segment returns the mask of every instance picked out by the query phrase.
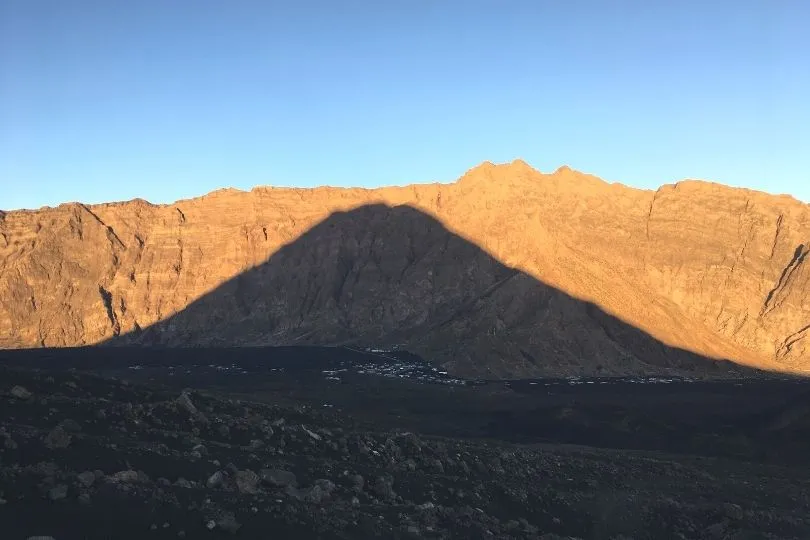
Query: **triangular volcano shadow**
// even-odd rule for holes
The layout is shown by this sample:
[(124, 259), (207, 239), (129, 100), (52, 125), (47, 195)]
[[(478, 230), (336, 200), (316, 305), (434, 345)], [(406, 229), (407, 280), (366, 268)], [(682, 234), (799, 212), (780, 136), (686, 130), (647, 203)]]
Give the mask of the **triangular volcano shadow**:
[(231, 279), (177, 313), (145, 329), (107, 340), (104, 345), (244, 346), (307, 344), (320, 345), (402, 346), (465, 376), (514, 377), (570, 373), (585, 364), (585, 374), (613, 374), (723, 371), (733, 365), (665, 345), (644, 332), (617, 319), (591, 303), (578, 300), (514, 268), (508, 267), (468, 240), (454, 234), (434, 218), (413, 207), (371, 204), (343, 212), (336, 212), (272, 255), (266, 262)]

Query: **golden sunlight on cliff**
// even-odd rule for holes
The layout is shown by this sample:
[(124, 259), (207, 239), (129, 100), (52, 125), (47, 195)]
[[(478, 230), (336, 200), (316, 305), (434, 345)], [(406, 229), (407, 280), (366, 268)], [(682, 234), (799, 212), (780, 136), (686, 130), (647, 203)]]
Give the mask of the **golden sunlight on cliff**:
[[(248, 192), (227, 189), (170, 205), (152, 205), (142, 200), (91, 206), (70, 203), (51, 210), (7, 212), (0, 222), (0, 298), (1, 347), (63, 346), (95, 343), (148, 326), (175, 314), (244, 271), (258, 267), (332, 215), (376, 204), (413, 207), (502, 263), (575, 298), (588, 302), (666, 344), (707, 356), (778, 371), (806, 371), (810, 344), (806, 314), (810, 308), (810, 276), (804, 256), (810, 223), (809, 207), (792, 199), (694, 181), (665, 186), (656, 191), (636, 190), (564, 167), (545, 175), (518, 160), (506, 165), (481, 164), (454, 183), (368, 189), (258, 187)], [(351, 242), (356, 231), (346, 230), (342, 241)]]

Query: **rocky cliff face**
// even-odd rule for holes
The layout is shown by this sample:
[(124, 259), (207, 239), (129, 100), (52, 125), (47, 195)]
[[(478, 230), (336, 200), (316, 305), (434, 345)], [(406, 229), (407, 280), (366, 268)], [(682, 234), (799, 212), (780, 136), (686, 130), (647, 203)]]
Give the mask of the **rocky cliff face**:
[(402, 344), (461, 373), (501, 376), (575, 373), (699, 372), (715, 358), (777, 371), (810, 371), (810, 207), (793, 199), (692, 180), (665, 186), (654, 192), (633, 189), (565, 168), (545, 175), (518, 161), (505, 165), (482, 164), (454, 183), (367, 190), (257, 188), (249, 192), (222, 190), (200, 198), (159, 206), (140, 201), (89, 206), (72, 203), (40, 210), (0, 213), (0, 347), (64, 346), (103, 343), (156, 343), (173, 345), (310, 343), (382, 346)]

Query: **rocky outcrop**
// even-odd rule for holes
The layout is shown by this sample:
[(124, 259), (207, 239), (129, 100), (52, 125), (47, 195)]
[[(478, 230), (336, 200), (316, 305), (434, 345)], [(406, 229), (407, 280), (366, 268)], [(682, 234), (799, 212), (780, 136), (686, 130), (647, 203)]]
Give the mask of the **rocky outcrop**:
[(64, 346), (103, 343), (159, 343), (172, 345), (316, 343), (377, 346), (404, 345), (459, 372), (497, 375), (586, 372), (610, 373), (697, 370), (720, 358), (773, 371), (810, 370), (810, 206), (786, 196), (778, 196), (688, 180), (653, 191), (636, 190), (566, 168), (545, 175), (518, 161), (505, 165), (481, 164), (453, 184), (416, 185), (375, 190), (322, 188), (308, 190), (264, 187), (247, 192), (224, 190), (170, 205), (153, 205), (141, 200), (92, 206), (69, 204), (33, 211), (9, 211), (0, 218), (0, 347)]

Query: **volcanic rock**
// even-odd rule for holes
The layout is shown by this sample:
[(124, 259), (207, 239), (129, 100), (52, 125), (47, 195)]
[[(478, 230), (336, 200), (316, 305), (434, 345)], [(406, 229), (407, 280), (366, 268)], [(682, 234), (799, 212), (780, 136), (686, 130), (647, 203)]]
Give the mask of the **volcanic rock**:
[(520, 160), (502, 166), (484, 162), (454, 183), (365, 190), (336, 188), (225, 190), (167, 205), (153, 205), (141, 200), (95, 205), (72, 203), (53, 208), (5, 212), (0, 227), (0, 348), (91, 344), (216, 345), (348, 344), (406, 348), (440, 364), (454, 374), (496, 377), (582, 374), (722, 374), (730, 368), (714, 359), (728, 359), (742, 365), (786, 372), (810, 371), (810, 328), (806, 315), (810, 306), (810, 207), (794, 199), (689, 179), (654, 191), (633, 189), (564, 167), (544, 175)]
[(14, 397), (18, 399), (26, 400), (32, 398), (32, 393), (23, 387), (18, 385), (13, 387), (10, 391), (10, 394)]

